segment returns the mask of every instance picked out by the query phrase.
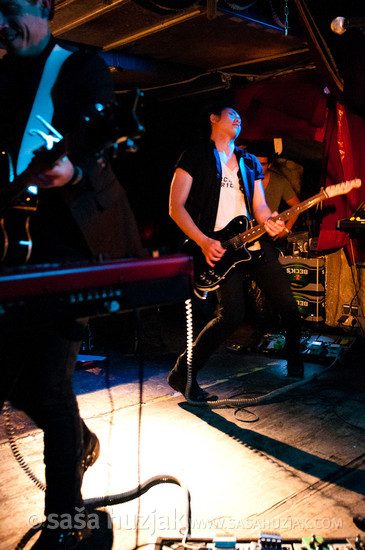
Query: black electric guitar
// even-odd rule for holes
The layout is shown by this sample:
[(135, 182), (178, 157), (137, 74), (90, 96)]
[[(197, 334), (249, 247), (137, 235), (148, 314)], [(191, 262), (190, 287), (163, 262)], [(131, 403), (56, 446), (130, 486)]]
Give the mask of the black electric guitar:
[[(194, 283), (197, 290), (207, 292), (217, 289), (222, 281), (236, 264), (247, 261), (260, 254), (259, 250), (255, 251), (255, 243), (266, 231), (263, 223), (249, 228), (249, 220), (244, 216), (237, 216), (226, 227), (209, 235), (213, 239), (220, 241), (226, 251), (220, 260), (212, 267), (207, 263), (200, 247), (190, 240), (185, 243), (184, 250), (192, 255), (194, 259)], [(327, 187), (316, 195), (279, 214), (274, 220), (281, 220), (285, 222), (322, 201), (335, 196), (348, 193), (351, 189), (361, 187), (361, 179), (355, 179)]]
[[(73, 161), (92, 156), (101, 158), (120, 143), (125, 143), (127, 147), (131, 145), (132, 140), (138, 138), (144, 129), (138, 121), (135, 132), (128, 136), (124, 135), (117, 123), (118, 105), (115, 103), (105, 106), (97, 104), (92, 112), (85, 116), (79, 127), (72, 135), (62, 136), (48, 125), (60, 138), (45, 140), (45, 144), (34, 152), (32, 160), (27, 169), (19, 175), (14, 177), (9, 177), (11, 162), (9, 155), (4, 151), (0, 151), (0, 169), (2, 174), (6, 173), (6, 183), (0, 187), (0, 261), (12, 265), (19, 265), (27, 263), (31, 257), (32, 247), (32, 241), (30, 231), (30, 220), (37, 207), (37, 190), (29, 187), (28, 178), (30, 172), (40, 165), (52, 166), (59, 160), (66, 155)], [(78, 142), (83, 143), (82, 150), (76, 146)], [(77, 137), (82, 135), (83, 139), (78, 140)], [(87, 138), (85, 146), (85, 135)]]

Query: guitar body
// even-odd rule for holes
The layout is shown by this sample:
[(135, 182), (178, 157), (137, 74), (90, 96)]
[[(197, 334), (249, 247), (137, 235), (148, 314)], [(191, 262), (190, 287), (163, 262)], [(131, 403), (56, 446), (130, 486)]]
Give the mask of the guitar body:
[(29, 228), (31, 214), (34, 212), (35, 208), (33, 208), (18, 206), (20, 207), (11, 207), (6, 214), (0, 221), (0, 261), (12, 266), (26, 264), (30, 258), (32, 250), (32, 241)]
[[(25, 190), (15, 201), (13, 205), (8, 207), (4, 213), (0, 218), (0, 261), (10, 265), (21, 265), (27, 263), (31, 255), (32, 249), (32, 241), (29, 228), (30, 218), (37, 207), (37, 196)], [(1, 154), (1, 172), (7, 185), (12, 185), (8, 183), (11, 178), (11, 158), (6, 154)]]
[(254, 255), (256, 257), (261, 255), (260, 251), (250, 252), (241, 241), (235, 242), (235, 238), (241, 233), (247, 230), (249, 224), (248, 219), (244, 216), (238, 216), (231, 221), (226, 227), (221, 230), (209, 234), (209, 237), (219, 241), (226, 250), (222, 258), (212, 267), (208, 265), (202, 252), (199, 246), (192, 241), (188, 240), (184, 246), (184, 251), (192, 255), (194, 260), (194, 284), (197, 289), (204, 292), (217, 289), (222, 281), (233, 268), (239, 263), (251, 260)]
[[(253, 256), (257, 258), (262, 255), (258, 240), (266, 231), (264, 223), (248, 228), (249, 224), (248, 219), (244, 216), (237, 216), (224, 228), (208, 236), (221, 242), (222, 246), (226, 251), (220, 260), (212, 267), (207, 264), (200, 247), (189, 239), (185, 245), (185, 250), (194, 257), (194, 281), (196, 289), (205, 292), (217, 289), (221, 282), (234, 267), (241, 262), (251, 260)], [(330, 186), (311, 197), (276, 216), (273, 220), (285, 222), (322, 201), (335, 196), (345, 194), (361, 186), (361, 180), (358, 178)]]

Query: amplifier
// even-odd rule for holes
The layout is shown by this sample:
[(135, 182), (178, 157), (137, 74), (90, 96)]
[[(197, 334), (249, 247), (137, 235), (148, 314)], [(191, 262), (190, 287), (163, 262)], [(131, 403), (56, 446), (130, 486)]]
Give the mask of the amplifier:
[(325, 261), (324, 257), (312, 258), (308, 258), (297, 256), (280, 256), (279, 261), (287, 273), (291, 286), (295, 290), (300, 289), (301, 291), (324, 292), (325, 278)]
[(325, 261), (323, 257), (313, 258), (308, 258), (296, 256), (280, 256), (279, 260), (287, 275), (302, 318), (307, 321), (320, 322), (325, 320)]
[(323, 322), (325, 319), (325, 296), (324, 291), (317, 292), (305, 291), (293, 291), (293, 294), (298, 306), (299, 311), (302, 318), (306, 321), (319, 322)]

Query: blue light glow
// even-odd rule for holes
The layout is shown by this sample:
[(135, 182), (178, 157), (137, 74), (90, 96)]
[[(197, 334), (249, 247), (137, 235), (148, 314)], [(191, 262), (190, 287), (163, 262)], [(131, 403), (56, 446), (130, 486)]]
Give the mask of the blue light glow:
[(282, 31), (282, 33), (284, 29), (280, 27), (266, 22), (243, 15), (234, 11), (231, 11), (227, 9), (221, 8), (218, 10), (227, 14), (243, 19), (254, 22), (267, 27)]

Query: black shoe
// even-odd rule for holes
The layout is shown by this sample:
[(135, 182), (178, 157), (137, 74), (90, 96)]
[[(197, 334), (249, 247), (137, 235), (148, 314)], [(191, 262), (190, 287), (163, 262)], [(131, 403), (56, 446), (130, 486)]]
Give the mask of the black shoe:
[[(60, 529), (62, 528), (51, 529), (45, 524), (38, 539), (30, 550), (111, 550), (113, 545), (113, 529), (112, 518), (108, 512), (99, 510), (91, 510), (86, 516), (84, 524), (86, 525), (81, 529)], [(79, 526), (81, 520), (78, 518)]]
[(303, 379), (304, 377), (304, 368), (302, 367), (303, 368), (297, 367), (299, 368), (289, 368), (288, 367), (286, 376), (289, 378), (296, 378)]
[(365, 532), (365, 516), (362, 516), (358, 515), (353, 517), (353, 521), (356, 526), (361, 530)]
[(86, 549), (87, 540), (91, 537), (91, 530), (86, 526), (81, 530), (71, 529), (51, 528), (44, 526), (38, 539), (30, 550), (79, 550)]
[(88, 438), (88, 441), (84, 441), (84, 448), (81, 457), (81, 462), (80, 467), (83, 473), (96, 462), (99, 457), (100, 453), (100, 443), (95, 433), (89, 432), (90, 434)]
[[(187, 379), (187, 375), (179, 372), (175, 366), (167, 377), (167, 382), (174, 390), (179, 392), (186, 397), (185, 394)], [(217, 400), (219, 396), (210, 393), (202, 389), (198, 384), (196, 380), (192, 380), (191, 386), (189, 394), (188, 399), (192, 401), (200, 401), (200, 402)]]

